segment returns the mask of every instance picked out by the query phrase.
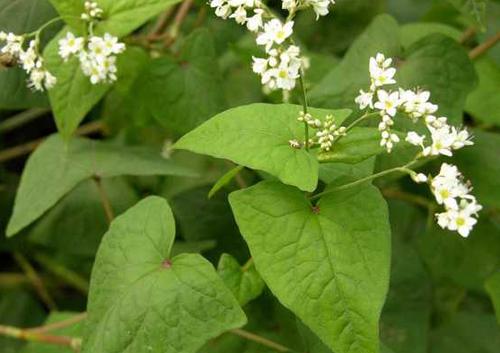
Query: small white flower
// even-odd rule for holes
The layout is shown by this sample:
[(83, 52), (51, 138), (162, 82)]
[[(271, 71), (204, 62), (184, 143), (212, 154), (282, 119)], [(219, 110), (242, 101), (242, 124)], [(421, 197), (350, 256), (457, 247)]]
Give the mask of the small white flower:
[(224, 19), (228, 18), (231, 14), (231, 8), (229, 4), (225, 4), (216, 8), (215, 12), (216, 16), (217, 16)]
[(374, 107), (380, 110), (386, 114), (392, 117), (396, 116), (397, 109), (399, 105), (399, 92), (394, 92), (390, 93), (384, 90), (380, 90), (376, 92), (378, 97), (378, 102), (375, 103)]
[(255, 32), (259, 30), (262, 26), (263, 25), (262, 16), (264, 11), (261, 9), (254, 9), (254, 14), (253, 16), (248, 18), (247, 21), (247, 27), (249, 31)]
[(240, 24), (245, 24), (245, 23), (247, 20), (247, 13), (244, 7), (242, 6), (241, 6), (237, 8), (235, 12), (228, 17), (233, 18), (234, 18), (237, 23)]
[(64, 61), (68, 60), (69, 56), (79, 53), (83, 49), (84, 43), (84, 39), (81, 37), (75, 37), (73, 33), (69, 32), (66, 35), (66, 37), (59, 40), (59, 54)]
[(373, 92), (369, 91), (370, 92), (365, 92), (362, 90), (359, 91), (360, 94), (356, 97), (355, 102), (355, 103), (359, 105), (360, 110), (363, 110), (368, 107), (372, 109), (373, 109)]
[(269, 51), (274, 43), (281, 44), (288, 38), (292, 35), (293, 31), (294, 22), (290, 21), (284, 24), (283, 25), (279, 19), (273, 19), (268, 22), (264, 24), (264, 32), (260, 33), (256, 40), (258, 45), (263, 45), (266, 47), (266, 51)]
[(411, 131), (407, 133), (406, 140), (409, 143), (416, 146), (423, 146), (424, 141), (425, 139), (425, 135), (420, 135), (416, 132), (415, 131)]

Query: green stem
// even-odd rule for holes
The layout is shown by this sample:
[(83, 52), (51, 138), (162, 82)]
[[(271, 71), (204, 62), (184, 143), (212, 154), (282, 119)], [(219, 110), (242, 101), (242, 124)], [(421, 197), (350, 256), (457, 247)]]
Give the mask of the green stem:
[[(308, 114), (308, 105), (307, 94), (304, 81), (304, 71), (301, 67), (300, 72), (299, 81), (300, 83), (303, 101), (303, 110), (304, 114)], [(305, 148), (308, 152), (309, 148), (309, 127), (308, 123), (304, 120), (305, 132)]]
[(231, 333), (248, 340), (255, 342), (259, 344), (267, 347), (279, 352), (293, 352), (293, 350), (287, 347), (275, 342), (263, 337), (247, 331), (240, 329), (235, 329), (228, 331)]
[(253, 265), (254, 261), (252, 257), (250, 257), (248, 261), (243, 265), (241, 270), (244, 272), (248, 271), (252, 265)]
[(320, 198), (331, 193), (344, 190), (360, 185), (364, 183), (381, 177), (395, 172), (399, 172), (409, 174), (413, 173), (413, 170), (409, 169), (413, 162), (402, 167), (398, 167), (386, 170), (372, 175), (358, 180), (353, 182), (336, 187), (320, 193), (315, 195), (310, 198), (310, 200), (315, 200)]
[(86, 279), (81, 276), (75, 272), (63, 266), (55, 261), (49, 257), (39, 253), (34, 255), (35, 260), (49, 272), (50, 272), (61, 279), (66, 283), (74, 288), (80, 292), (84, 295), (87, 295), (89, 290), (89, 285)]
[[(366, 113), (354, 121), (346, 127), (346, 131), (345, 132), (346, 134), (356, 126), (360, 123), (370, 118), (380, 116), (380, 113), (378, 112), (373, 112), (371, 113)], [(344, 136), (342, 135), (335, 137), (334, 143), (341, 139)]]
[(5, 120), (0, 123), (0, 133), (4, 133), (15, 129), (40, 117), (50, 112), (50, 109), (42, 108), (33, 108), (35, 109), (30, 109), (22, 112), (11, 117)]

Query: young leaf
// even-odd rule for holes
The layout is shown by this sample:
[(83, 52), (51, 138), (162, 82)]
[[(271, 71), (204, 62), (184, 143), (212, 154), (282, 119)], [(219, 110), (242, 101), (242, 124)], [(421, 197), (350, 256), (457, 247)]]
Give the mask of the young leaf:
[(127, 352), (144, 353), (150, 352), (167, 353), (194, 353), (208, 340), (228, 330), (244, 325), (247, 320), (236, 300), (216, 273), (211, 264), (200, 255), (184, 254), (171, 258), (170, 252), (175, 236), (175, 223), (170, 208), (164, 199), (157, 197), (148, 197), (115, 220), (104, 237), (96, 257), (91, 280), (88, 307), (88, 325), (84, 336), (83, 353), (123, 353)]
[(223, 254), (219, 261), (217, 270), (219, 275), (223, 280), (227, 287), (230, 289), (237, 299), (241, 306), (243, 306), (260, 295), (264, 289), (265, 285), (262, 279), (256, 269), (253, 263), (242, 267), (234, 257), (228, 254)]
[[(176, 143), (175, 148), (189, 150), (193, 152), (210, 155), (219, 158), (225, 158), (243, 166), (264, 171), (277, 177), (284, 183), (296, 186), (302, 190), (313, 191), (316, 187), (318, 179), (318, 163), (316, 158), (312, 153), (308, 153), (304, 148), (298, 149), (291, 147), (289, 141), (293, 139), (304, 141), (304, 125), (296, 120), (303, 107), (287, 104), (276, 105), (264, 104), (253, 104), (228, 110), (216, 116), (182, 138)], [(350, 115), (350, 110), (325, 110), (312, 108), (310, 112), (314, 118), (323, 119), (329, 114), (333, 115), (337, 125)]]
[(95, 176), (103, 178), (124, 175), (173, 175), (194, 176), (189, 170), (163, 158), (159, 154), (146, 149), (140, 149), (115, 145), (82, 138), (74, 138), (67, 145), (60, 136), (54, 135), (49, 138), (35, 151), (26, 164), (16, 198), (13, 214), (7, 228), (8, 237), (13, 235), (37, 219), (77, 185), (84, 180)]
[(329, 348), (338, 353), (374, 353), (379, 351), (379, 337), (378, 321), (389, 283), (390, 251), (390, 232), (386, 203), (376, 188), (369, 186), (333, 193), (323, 197), (317, 205), (313, 207), (302, 191), (276, 182), (261, 182), (255, 186), (230, 194), (230, 201), (237, 222), (244, 237), (248, 244), (257, 269), (271, 290), (282, 304), (294, 312)]
[(230, 170), (219, 179), (213, 186), (210, 190), (208, 194), (209, 199), (213, 197), (216, 193), (231, 182), (244, 168), (243, 166), (236, 166)]

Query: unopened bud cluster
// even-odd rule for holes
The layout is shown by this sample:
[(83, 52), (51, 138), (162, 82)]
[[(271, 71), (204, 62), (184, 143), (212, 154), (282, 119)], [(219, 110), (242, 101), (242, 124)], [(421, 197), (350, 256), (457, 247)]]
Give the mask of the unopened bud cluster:
[[(297, 120), (306, 124), (313, 129), (317, 130), (313, 138), (311, 138), (308, 142), (310, 146), (319, 146), (323, 152), (327, 152), (331, 151), (334, 145), (335, 141), (341, 137), (346, 135), (346, 127), (336, 125), (333, 115), (327, 115), (323, 121), (316, 119), (309, 113), (300, 112), (300, 114)], [(295, 148), (301, 148), (302, 144), (297, 145), (297, 147), (290, 142), (290, 145)]]
[(297, 80), (301, 73), (301, 68), (307, 66), (307, 60), (301, 57), (300, 48), (292, 44), (290, 40), (293, 33), (294, 23), (292, 19), (296, 11), (308, 7), (312, 7), (318, 17), (327, 15), (329, 5), (336, 3), (332, 0), (306, 0), (302, 1), (290, 0), (282, 1), (282, 8), (288, 10), (290, 14), (287, 21), (283, 22), (279, 19), (259, 0), (210, 0), (210, 6), (215, 9), (215, 14), (223, 19), (232, 18), (239, 24), (246, 26), (249, 31), (256, 33), (256, 43), (264, 47), (267, 58), (253, 57), (253, 71), (261, 76), (261, 82), (267, 90), (271, 91), (279, 89), (289, 91), (295, 88)]

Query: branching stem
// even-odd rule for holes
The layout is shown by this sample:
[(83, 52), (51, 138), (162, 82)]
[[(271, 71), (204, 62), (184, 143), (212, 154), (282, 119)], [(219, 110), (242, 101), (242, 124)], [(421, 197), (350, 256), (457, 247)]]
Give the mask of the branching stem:
[[(300, 83), (302, 95), (303, 103), (303, 110), (304, 114), (308, 114), (308, 105), (307, 94), (304, 79), (304, 71), (301, 67), (300, 72), (299, 81)], [(309, 148), (309, 127), (308, 123), (304, 120), (305, 132), (305, 148), (308, 152)]]
[(98, 176), (94, 176), (93, 179), (97, 187), (101, 201), (108, 223), (112, 222), (114, 218), (114, 213), (108, 196), (102, 184), (102, 179)]

